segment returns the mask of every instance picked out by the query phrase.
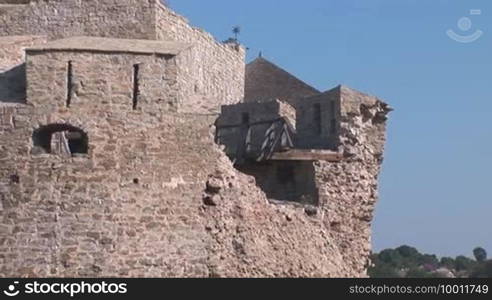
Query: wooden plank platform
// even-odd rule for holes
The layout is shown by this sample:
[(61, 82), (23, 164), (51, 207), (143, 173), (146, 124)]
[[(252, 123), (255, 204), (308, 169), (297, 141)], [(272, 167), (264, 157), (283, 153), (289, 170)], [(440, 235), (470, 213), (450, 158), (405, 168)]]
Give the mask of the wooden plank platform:
[(292, 149), (284, 152), (277, 152), (273, 154), (270, 160), (279, 160), (310, 161), (314, 161), (318, 160), (322, 161), (337, 162), (341, 161), (343, 159), (343, 155), (341, 153), (329, 150), (310, 150), (296, 149)]

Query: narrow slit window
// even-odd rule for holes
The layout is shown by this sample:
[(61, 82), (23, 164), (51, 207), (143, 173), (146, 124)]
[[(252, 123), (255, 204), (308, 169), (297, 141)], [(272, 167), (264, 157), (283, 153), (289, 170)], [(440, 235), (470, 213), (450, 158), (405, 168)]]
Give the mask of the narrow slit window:
[(313, 109), (314, 113), (313, 120), (316, 134), (320, 135), (322, 133), (321, 114), (321, 104), (317, 103), (316, 105), (315, 103)]
[(138, 108), (139, 88), (139, 77), (140, 67), (138, 64), (134, 64), (136, 65), (133, 65), (133, 95), (132, 100), (133, 106), (133, 110), (135, 110)]
[(67, 90), (66, 107), (70, 107), (72, 101), (73, 87), (73, 65), (72, 61), (68, 61), (67, 70)]

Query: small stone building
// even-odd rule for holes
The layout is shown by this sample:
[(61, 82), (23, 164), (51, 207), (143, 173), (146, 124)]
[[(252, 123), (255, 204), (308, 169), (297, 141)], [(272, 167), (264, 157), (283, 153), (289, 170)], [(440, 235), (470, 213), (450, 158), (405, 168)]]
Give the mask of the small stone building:
[(198, 49), (189, 44), (176, 42), (116, 39), (92, 37), (75, 37), (55, 41), (27, 49), (27, 101), (39, 107), (47, 105), (61, 108), (82, 110), (98, 108), (102, 110), (139, 110), (145, 112), (183, 112), (201, 109), (206, 110), (207, 106), (197, 107), (200, 88), (207, 89), (211, 88), (200, 84), (200, 79), (188, 66), (195, 63), (190, 59)]

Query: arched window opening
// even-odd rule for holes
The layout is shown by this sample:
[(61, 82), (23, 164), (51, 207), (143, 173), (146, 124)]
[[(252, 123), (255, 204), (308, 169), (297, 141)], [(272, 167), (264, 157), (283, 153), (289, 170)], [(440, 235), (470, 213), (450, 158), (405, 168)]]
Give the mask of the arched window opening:
[(46, 153), (69, 156), (79, 154), (88, 154), (88, 135), (82, 130), (73, 126), (65, 124), (51, 124), (42, 127), (36, 130), (33, 135), (33, 142), (34, 146), (43, 152)]

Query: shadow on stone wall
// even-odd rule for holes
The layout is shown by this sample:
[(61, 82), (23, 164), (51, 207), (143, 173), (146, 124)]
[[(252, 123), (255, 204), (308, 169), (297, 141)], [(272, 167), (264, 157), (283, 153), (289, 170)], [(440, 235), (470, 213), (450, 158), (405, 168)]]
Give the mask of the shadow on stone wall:
[(236, 167), (240, 172), (255, 177), (257, 185), (263, 190), (269, 199), (273, 200), (295, 202), (302, 204), (315, 205), (319, 205), (319, 199), (318, 190), (315, 179), (315, 170), (312, 162), (308, 161), (270, 161), (261, 163), (251, 163), (242, 165)]
[(0, 4), (14, 4), (18, 5), (23, 4), (29, 4), (31, 0), (0, 0)]
[(25, 102), (26, 96), (26, 67), (24, 63), (14, 67), (6, 72), (0, 73), (0, 102), (9, 103), (21, 103)]

